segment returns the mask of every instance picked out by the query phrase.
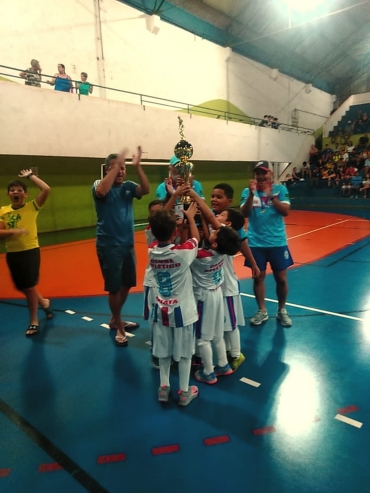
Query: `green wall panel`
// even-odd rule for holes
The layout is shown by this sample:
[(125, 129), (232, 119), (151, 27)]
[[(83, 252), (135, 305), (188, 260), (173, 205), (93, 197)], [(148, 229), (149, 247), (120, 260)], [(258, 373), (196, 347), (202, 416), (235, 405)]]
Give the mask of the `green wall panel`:
[[(91, 193), (91, 188), (94, 181), (100, 178), (100, 168), (104, 158), (69, 158), (37, 156), (8, 156), (0, 155), (0, 205), (6, 205), (9, 201), (6, 188), (8, 183), (16, 178), (20, 169), (38, 167), (39, 176), (48, 183), (52, 190), (50, 196), (38, 218), (38, 226), (39, 232), (59, 231), (90, 227), (95, 225), (96, 219), (94, 205)], [(234, 205), (238, 205), (241, 192), (252, 174), (252, 163), (242, 162), (212, 162), (208, 161), (198, 162), (194, 161), (194, 176), (202, 183), (206, 199), (208, 203), (214, 186), (220, 182), (227, 182), (235, 189)], [(168, 174), (167, 166), (143, 165), (151, 184), (151, 191), (149, 195), (134, 203), (135, 219), (137, 223), (146, 221), (148, 213), (148, 205), (154, 198), (156, 188)], [(128, 165), (127, 172), (127, 179), (137, 181), (135, 170)], [(29, 182), (29, 197), (35, 197), (37, 193), (37, 188)]]

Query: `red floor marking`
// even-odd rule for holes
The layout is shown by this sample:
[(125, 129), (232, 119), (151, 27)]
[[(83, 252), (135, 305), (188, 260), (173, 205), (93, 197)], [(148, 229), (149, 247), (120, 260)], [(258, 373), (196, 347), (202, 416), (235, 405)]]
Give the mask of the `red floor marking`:
[(256, 429), (253, 430), (253, 434), (257, 436), (260, 435), (268, 434), (269, 433), (275, 432), (277, 431), (275, 427), (271, 425), (272, 426), (268, 426)]
[(9, 475), (11, 471), (11, 469), (9, 468), (0, 468), (0, 477), (5, 477)]
[(159, 455), (172, 453), (177, 452), (181, 449), (180, 448), (178, 444), (174, 444), (174, 445), (163, 446), (161, 447), (156, 447), (152, 449), (152, 454), (155, 455)]
[(230, 442), (230, 437), (227, 435), (223, 435), (221, 436), (220, 436), (209, 438), (204, 439), (204, 444), (207, 446), (218, 445), (218, 444)]
[(62, 468), (62, 466), (56, 462), (52, 463), (46, 464), (40, 464), (38, 472), (41, 473), (45, 472), (49, 472), (59, 470), (63, 469)]
[(120, 454), (114, 454), (102, 456), (99, 456), (97, 459), (97, 463), (100, 464), (116, 462), (125, 461), (126, 459), (126, 454), (122, 453), (118, 453)]
[(337, 413), (343, 415), (358, 411), (359, 409), (357, 406), (353, 405), (349, 405), (349, 406), (342, 408), (339, 409), (338, 408)]

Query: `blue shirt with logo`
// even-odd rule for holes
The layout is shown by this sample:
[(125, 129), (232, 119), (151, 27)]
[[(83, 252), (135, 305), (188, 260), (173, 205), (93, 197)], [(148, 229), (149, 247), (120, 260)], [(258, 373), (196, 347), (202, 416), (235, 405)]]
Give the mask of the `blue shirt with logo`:
[(92, 190), (97, 216), (96, 239), (97, 246), (119, 246), (132, 247), (134, 244), (134, 228), (133, 205), (133, 200), (136, 196), (137, 183), (130, 181), (126, 181), (117, 187), (113, 186), (105, 196), (101, 198), (97, 197), (95, 191), (101, 180), (96, 180), (93, 185)]
[[(284, 218), (275, 208), (272, 201), (268, 198), (266, 193), (256, 190), (253, 199), (253, 206), (248, 221), (248, 228), (247, 233), (248, 243), (250, 247), (258, 247), (265, 248), (286, 246), (287, 242)], [(281, 184), (273, 184), (272, 189), (272, 196), (276, 196), (280, 202), (290, 204), (289, 192), (285, 186)], [(249, 188), (245, 188), (241, 196), (240, 205), (243, 206), (250, 194)]]

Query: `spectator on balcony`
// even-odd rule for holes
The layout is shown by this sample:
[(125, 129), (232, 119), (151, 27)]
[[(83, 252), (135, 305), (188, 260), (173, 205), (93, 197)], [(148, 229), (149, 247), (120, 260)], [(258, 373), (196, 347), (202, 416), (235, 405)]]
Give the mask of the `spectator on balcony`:
[(291, 174), (287, 174), (283, 183), (284, 183), (287, 188), (289, 188), (296, 183), (294, 181), (292, 178)]
[(364, 149), (368, 146), (369, 142), (369, 138), (367, 133), (364, 134), (364, 135), (359, 138), (359, 142), (358, 150), (362, 151)]
[(311, 174), (312, 177), (312, 173), (316, 166), (318, 166), (319, 158), (319, 152), (317, 148), (316, 148), (314, 144), (313, 143), (310, 147), (309, 154), (309, 162)]
[(362, 186), (359, 191), (363, 191), (363, 197), (366, 198), (367, 198), (367, 194), (369, 189), (370, 189), (370, 171), (367, 171), (367, 172), (363, 181), (362, 182)]
[(334, 182), (337, 187), (339, 183), (338, 173), (336, 167), (337, 166), (333, 163), (331, 163), (329, 168), (327, 169), (327, 173), (328, 187), (332, 187), (333, 185)]
[(300, 172), (298, 172), (296, 167), (293, 167), (292, 174), (292, 178), (294, 182), (297, 182), (302, 180), (302, 176)]
[(278, 118), (274, 117), (271, 123), (271, 128), (278, 129), (280, 125), (279, 121), (278, 123)]
[(348, 154), (350, 154), (354, 151), (355, 147), (353, 144), (353, 143), (350, 139), (347, 143), (347, 150)]
[(82, 95), (88, 95), (92, 93), (93, 91), (93, 85), (88, 82), (87, 83), (88, 74), (85, 72), (81, 72), (81, 82), (76, 84), (76, 88), (79, 94)]
[(362, 181), (362, 177), (360, 176), (358, 171), (356, 171), (354, 175), (351, 177), (350, 181), (351, 191), (351, 195), (357, 198), (361, 187)]
[(341, 159), (346, 162), (349, 160), (349, 155), (346, 148), (344, 147), (342, 147), (340, 153), (340, 159)]
[(353, 121), (347, 121), (345, 125), (345, 127), (344, 131), (346, 136), (350, 137), (353, 133), (354, 126), (352, 122)]
[(259, 126), (265, 127), (269, 126), (269, 117), (268, 115), (264, 115), (263, 119), (259, 124)]
[(301, 177), (304, 179), (309, 179), (311, 174), (310, 168), (308, 163), (305, 160), (302, 164), (301, 173)]
[(332, 149), (329, 146), (329, 144), (326, 144), (321, 152), (321, 157), (325, 160), (326, 160), (328, 155), (332, 153)]
[(363, 133), (364, 132), (367, 132), (369, 129), (369, 119), (366, 113), (363, 113), (362, 118), (361, 124)]
[(32, 59), (30, 63), (31, 63), (31, 67), (22, 72), (20, 72), (19, 76), (25, 79), (25, 85), (27, 85), (41, 88), (41, 74), (42, 70), (40, 66), (39, 61), (35, 59)]
[(350, 162), (345, 170), (345, 177), (349, 177), (350, 178), (355, 175), (356, 171), (358, 171), (359, 170), (355, 167), (353, 162)]
[(58, 73), (54, 74), (53, 78), (49, 81), (46, 81), (48, 84), (54, 86), (54, 90), (58, 91), (67, 92), (73, 91), (72, 82), (71, 77), (65, 73), (65, 66), (62, 64), (58, 64)]

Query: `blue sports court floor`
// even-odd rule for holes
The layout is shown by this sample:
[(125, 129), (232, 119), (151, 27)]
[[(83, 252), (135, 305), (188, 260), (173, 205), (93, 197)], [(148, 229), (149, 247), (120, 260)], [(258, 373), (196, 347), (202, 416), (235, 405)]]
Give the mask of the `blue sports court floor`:
[[(140, 322), (141, 328), (132, 332), (127, 349), (115, 346), (112, 332), (103, 326), (109, 319), (106, 297), (54, 298), (55, 319), (42, 323), (41, 333), (30, 339), (23, 337), (27, 311), (23, 300), (3, 300), (0, 304), (1, 315), (0, 490), (5, 493), (84, 492), (170, 493), (246, 491), (256, 493), (325, 492), (332, 493), (370, 493), (369, 445), (370, 439), (370, 230), (364, 237), (323, 257), (305, 264), (299, 262), (289, 272), (289, 312), (293, 320), (293, 328), (282, 328), (275, 320), (276, 307), (273, 278), (269, 275), (266, 281), (270, 319), (261, 327), (250, 327), (248, 320), (255, 310), (251, 279), (241, 280), (246, 324), (241, 330), (242, 348), (247, 360), (233, 375), (221, 378), (214, 387), (199, 383), (200, 396), (185, 409), (176, 405), (176, 367), (173, 367), (173, 399), (166, 406), (157, 402), (158, 372), (150, 366), (150, 330), (141, 318), (142, 293), (132, 294), (124, 308), (124, 318)], [(338, 225), (332, 235), (345, 235), (347, 230)]]

